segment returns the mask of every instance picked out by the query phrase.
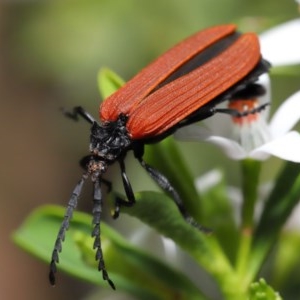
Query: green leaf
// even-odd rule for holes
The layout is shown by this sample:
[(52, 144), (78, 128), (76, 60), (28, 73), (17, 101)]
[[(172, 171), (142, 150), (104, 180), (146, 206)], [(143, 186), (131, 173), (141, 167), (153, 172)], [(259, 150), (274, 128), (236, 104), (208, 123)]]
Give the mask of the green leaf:
[(224, 183), (221, 183), (217, 186), (215, 186), (208, 192), (199, 196), (194, 184), (194, 179), (183, 158), (173, 138), (170, 137), (165, 139), (158, 144), (147, 146), (145, 154), (145, 160), (158, 169), (167, 177), (179, 193), (188, 211), (200, 222), (207, 226), (212, 226), (214, 235), (225, 249), (225, 250), (232, 261), (237, 248), (237, 243), (238, 235), (233, 216), (232, 206), (229, 202), (226, 189)]
[(107, 68), (102, 68), (98, 73), (98, 86), (100, 94), (104, 100), (120, 88), (125, 83), (123, 79), (115, 73), (109, 69)]
[(299, 203), (300, 187), (300, 165), (292, 162), (287, 162), (277, 179), (273, 190), (270, 195), (266, 203), (254, 236), (253, 248), (249, 262), (249, 271), (248, 273), (249, 279), (254, 278), (261, 267), (266, 256), (276, 241), (284, 224), (294, 208)]
[(141, 192), (136, 194), (137, 203), (133, 207), (127, 208), (123, 207), (122, 211), (130, 215), (138, 218), (145, 223), (156, 229), (165, 236), (172, 239), (183, 248), (189, 252), (194, 254), (194, 256), (208, 256), (209, 259), (212, 259), (211, 254), (208, 248), (207, 239), (206, 235), (186, 222), (179, 212), (173, 201), (167, 196), (158, 192)]
[(184, 159), (179, 150), (176, 143), (172, 137), (168, 137), (159, 143), (152, 145), (146, 147), (144, 158), (148, 163), (156, 168), (161, 172), (169, 179), (171, 183), (176, 189), (180, 195), (184, 202), (186, 208), (197, 220), (201, 220), (202, 216), (202, 204), (201, 198), (198, 194), (195, 187), (194, 183), (194, 179), (184, 160)]
[(297, 64), (286, 66), (276, 66), (272, 67), (272, 74), (274, 75), (278, 75), (287, 76), (296, 77), (296, 79), (299, 75), (300, 67), (299, 63)]
[(220, 286), (226, 290), (226, 293), (230, 293), (234, 290), (233, 294), (238, 289), (233, 285), (229, 289), (228, 284), (234, 283), (235, 278), (228, 260), (219, 246), (213, 233), (209, 235), (202, 232), (186, 222), (180, 214), (178, 209), (172, 200), (166, 195), (155, 192), (143, 192), (136, 194), (137, 203), (132, 207), (123, 209), (124, 212), (130, 215), (138, 218), (143, 222), (154, 228), (163, 235), (171, 239), (194, 258), (196, 262), (211, 274), (219, 282)]
[(228, 197), (228, 190), (224, 181), (223, 177), (217, 184), (211, 187), (202, 193), (201, 201), (204, 202), (202, 206), (204, 210), (203, 212), (204, 218), (204, 224), (207, 224), (212, 227), (213, 232), (223, 249), (229, 259), (233, 263), (235, 259), (238, 246), (239, 234), (234, 216), (233, 206)]
[[(183, 275), (156, 259), (135, 248), (131, 245), (115, 231), (102, 222), (101, 225), (101, 240), (107, 269), (118, 290), (126, 291), (139, 299), (173, 299), (177, 297), (181, 299), (204, 299), (199, 290)], [(63, 244), (63, 250), (60, 256), (59, 268), (71, 275), (94, 284), (103, 286), (108, 288), (107, 282), (103, 281), (102, 276), (97, 270), (96, 263), (94, 259), (95, 254), (92, 250), (93, 239), (90, 237), (91, 231), (91, 216), (83, 213), (75, 212), (70, 228), (66, 236), (66, 240)], [(45, 261), (49, 262), (56, 236), (64, 214), (65, 209), (57, 206), (44, 206), (32, 213), (24, 223), (14, 234), (13, 238), (16, 244), (27, 251)]]
[(292, 232), (290, 229), (284, 230), (281, 235), (276, 250), (275, 258), (274, 267), (272, 271), (272, 275), (273, 285), (278, 289), (283, 289), (286, 287), (288, 288), (294, 284), (295, 286), (299, 286), (299, 269), (300, 259), (299, 255), (300, 249), (300, 234), (296, 227)]
[(259, 281), (251, 284), (250, 287), (250, 295), (249, 300), (282, 300), (281, 296), (276, 292), (268, 285), (264, 279), (260, 279)]

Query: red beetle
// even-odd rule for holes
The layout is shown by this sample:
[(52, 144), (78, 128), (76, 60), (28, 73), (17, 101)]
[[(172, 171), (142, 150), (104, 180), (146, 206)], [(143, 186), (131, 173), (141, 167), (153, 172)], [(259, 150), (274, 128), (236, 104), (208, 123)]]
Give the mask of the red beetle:
[[(98, 268), (113, 289), (116, 289), (106, 270), (102, 252), (100, 236), (100, 217), (102, 206), (101, 183), (109, 184), (102, 176), (107, 170), (108, 166), (117, 161), (119, 163), (127, 200), (116, 198), (114, 218), (118, 217), (121, 206), (132, 206), (135, 202), (134, 194), (129, 180), (126, 174), (124, 161), (127, 151), (132, 150), (137, 160), (162, 189), (169, 193), (183, 216), (187, 221), (200, 229), (202, 228), (187, 212), (179, 195), (164, 175), (143, 161), (144, 144), (158, 142), (181, 127), (206, 118), (221, 110), (215, 108), (216, 104), (226, 100), (240, 99), (244, 95), (261, 93), (261, 87), (254, 83), (260, 75), (268, 71), (270, 64), (261, 57), (258, 37), (252, 33), (243, 34), (236, 32), (236, 25), (220, 25), (200, 31), (172, 48), (145, 68), (119, 90), (105, 100), (100, 107), (100, 123), (80, 107), (76, 107), (65, 115), (77, 120), (79, 115), (91, 123), (90, 154), (82, 162), (86, 167), (86, 171), (72, 193), (64, 220), (58, 234), (52, 255), (49, 277), (51, 284), (55, 284), (56, 263), (58, 263), (58, 254), (61, 250), (63, 239), (86, 178), (90, 177), (94, 185), (93, 230), (92, 235), (95, 239), (96, 258), (99, 262)], [(227, 110), (231, 114), (239, 115), (239, 111)]]

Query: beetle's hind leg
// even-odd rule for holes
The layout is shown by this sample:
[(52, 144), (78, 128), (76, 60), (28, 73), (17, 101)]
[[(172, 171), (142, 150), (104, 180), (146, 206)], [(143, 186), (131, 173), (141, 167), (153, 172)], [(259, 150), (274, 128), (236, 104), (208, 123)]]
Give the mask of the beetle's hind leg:
[(156, 169), (146, 163), (141, 157), (137, 157), (141, 165), (158, 185), (166, 192), (170, 195), (171, 195), (172, 199), (175, 203), (184, 219), (190, 224), (202, 231), (202, 232), (209, 233), (211, 232), (211, 230), (201, 225), (189, 214), (185, 208), (182, 200), (180, 196), (176, 190), (171, 184), (169, 180), (161, 173)]

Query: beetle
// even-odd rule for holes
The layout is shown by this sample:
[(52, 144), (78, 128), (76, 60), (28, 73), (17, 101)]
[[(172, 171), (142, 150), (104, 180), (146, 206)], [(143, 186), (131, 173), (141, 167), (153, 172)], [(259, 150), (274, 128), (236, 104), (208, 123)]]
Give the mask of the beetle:
[(102, 206), (101, 184), (111, 185), (103, 177), (109, 166), (115, 162), (119, 163), (124, 188), (127, 200), (116, 197), (113, 217), (118, 218), (121, 206), (132, 206), (135, 202), (135, 197), (129, 180), (126, 173), (124, 160), (128, 151), (133, 151), (135, 157), (146, 171), (162, 189), (169, 193), (182, 215), (188, 222), (202, 230), (205, 230), (191, 216), (185, 209), (179, 194), (164, 175), (143, 161), (144, 145), (158, 142), (173, 133), (179, 128), (204, 119), (223, 111), (216, 108), (217, 104), (223, 101), (234, 99), (238, 96), (251, 92), (255, 94), (257, 87), (256, 81), (261, 74), (268, 72), (270, 64), (261, 57), (258, 37), (253, 33), (242, 34), (236, 31), (236, 26), (230, 24), (216, 26), (200, 31), (176, 45), (154, 61), (103, 102), (99, 109), (100, 122), (96, 121), (92, 116), (81, 107), (76, 107), (70, 112), (64, 112), (67, 116), (75, 120), (81, 117), (91, 124), (90, 135), (89, 155), (81, 161), (86, 170), (74, 190), (68, 204), (67, 210), (59, 231), (51, 257), (49, 279), (51, 284), (55, 285), (55, 275), (63, 240), (86, 178), (90, 177), (93, 183), (93, 226), (92, 235), (98, 263), (98, 268), (104, 278), (114, 290), (115, 286), (109, 276), (104, 263), (100, 237), (100, 221)]

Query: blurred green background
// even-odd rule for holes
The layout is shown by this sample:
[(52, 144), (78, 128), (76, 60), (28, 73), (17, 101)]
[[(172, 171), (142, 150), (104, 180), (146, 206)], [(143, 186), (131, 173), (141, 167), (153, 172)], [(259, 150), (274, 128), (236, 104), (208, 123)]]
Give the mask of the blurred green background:
[[(84, 122), (75, 124), (67, 120), (61, 114), (58, 108), (82, 105), (97, 118), (100, 100), (97, 88), (96, 78), (99, 67), (107, 66), (127, 80), (153, 59), (183, 38), (198, 30), (211, 25), (225, 23), (237, 23), (241, 31), (251, 31), (260, 32), (282, 22), (299, 17), (296, 4), (291, 0), (150, 0), (80, 0), (50, 1), (2, 0), (0, 4), (0, 47), (1, 155), (0, 190), (1, 248), (0, 299), (57, 299), (82, 299), (93, 287), (60, 274), (59, 284), (54, 289), (49, 287), (47, 278), (48, 266), (38, 261), (13, 245), (10, 239), (11, 234), (34, 208), (44, 203), (54, 203), (65, 205), (71, 192), (81, 173), (77, 163), (80, 157), (88, 152), (88, 127)], [(195, 177), (215, 167), (221, 167), (233, 185), (239, 179), (237, 165), (230, 161), (211, 145), (183, 143), (179, 144)], [(273, 94), (277, 103), (296, 90), (300, 82), (291, 76), (279, 76), (273, 76)], [(155, 187), (145, 173), (140, 171), (128, 157), (132, 166), (127, 168), (135, 190), (151, 189)], [(80, 209), (90, 211), (90, 201), (81, 201)], [(114, 178), (115, 169), (111, 168), (110, 179)], [(119, 176), (116, 176), (115, 185), (119, 189)], [(127, 224), (122, 223), (123, 231)]]

